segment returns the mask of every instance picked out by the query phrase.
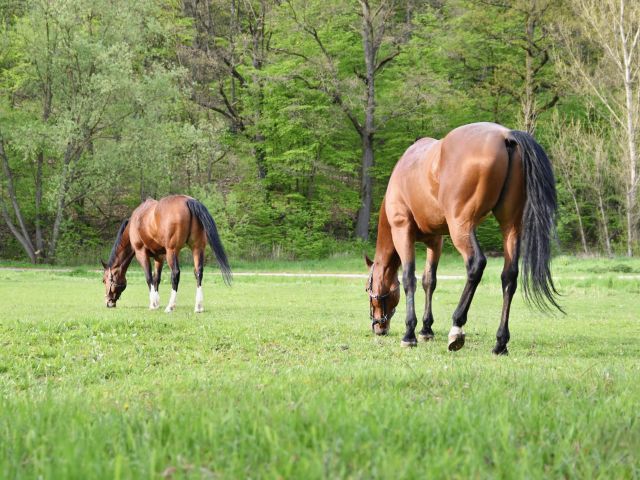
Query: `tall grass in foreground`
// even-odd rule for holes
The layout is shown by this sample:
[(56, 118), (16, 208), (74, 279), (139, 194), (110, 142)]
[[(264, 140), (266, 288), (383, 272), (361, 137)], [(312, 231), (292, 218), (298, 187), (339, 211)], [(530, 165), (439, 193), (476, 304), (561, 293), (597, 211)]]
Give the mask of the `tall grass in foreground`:
[[(513, 306), (509, 358), (491, 356), (501, 305), (499, 274), (502, 262), (492, 259), (470, 310), (465, 348), (449, 354), (445, 338), (463, 283), (459, 280), (441, 280), (434, 298), (436, 342), (402, 350), (399, 345), (403, 331), (404, 301), (393, 320), (391, 337), (377, 339), (370, 334), (364, 281), (359, 279), (236, 277), (233, 288), (225, 288), (217, 272), (205, 272), (205, 314), (192, 314), (196, 283), (184, 268), (176, 313), (149, 312), (143, 276), (134, 273), (116, 310), (106, 310), (99, 275), (94, 272), (0, 272), (0, 294), (4, 309), (0, 326), (0, 478), (350, 478), (638, 478), (640, 442), (640, 328), (637, 305), (640, 298), (640, 282), (617, 272), (592, 272), (598, 263), (558, 261), (556, 271), (568, 316), (548, 318), (527, 309), (518, 293)], [(457, 274), (457, 265), (445, 263), (441, 274)], [(169, 285), (161, 286), (162, 301), (166, 303)]]

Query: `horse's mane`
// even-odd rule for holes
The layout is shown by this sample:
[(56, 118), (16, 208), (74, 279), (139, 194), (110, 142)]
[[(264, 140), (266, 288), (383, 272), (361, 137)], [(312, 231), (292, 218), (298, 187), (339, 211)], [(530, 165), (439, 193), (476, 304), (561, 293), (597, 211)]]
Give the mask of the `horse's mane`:
[(117, 253), (118, 247), (121, 241), (124, 231), (128, 225), (129, 219), (125, 219), (121, 225), (118, 232), (107, 263), (107, 267), (112, 267), (114, 261)]

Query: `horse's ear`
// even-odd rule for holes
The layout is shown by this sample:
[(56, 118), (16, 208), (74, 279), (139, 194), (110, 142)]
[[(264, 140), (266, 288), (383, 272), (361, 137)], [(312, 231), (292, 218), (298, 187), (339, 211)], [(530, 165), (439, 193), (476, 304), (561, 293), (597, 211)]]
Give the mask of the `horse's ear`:
[(106, 262), (105, 262), (101, 259), (100, 261), (104, 269), (107, 269), (107, 265)]
[(368, 268), (369, 268), (373, 265), (373, 261), (368, 257), (366, 253), (364, 255), (365, 262)]

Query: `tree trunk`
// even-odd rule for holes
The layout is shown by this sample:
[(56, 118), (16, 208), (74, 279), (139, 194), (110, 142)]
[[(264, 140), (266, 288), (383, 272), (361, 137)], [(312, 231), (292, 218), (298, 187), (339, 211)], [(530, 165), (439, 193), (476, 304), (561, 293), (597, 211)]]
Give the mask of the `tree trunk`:
[[(236, 67), (235, 44), (236, 38), (238, 35), (238, 22), (237, 15), (236, 0), (231, 0), (230, 5), (230, 26), (229, 43), (231, 48), (230, 55), (231, 66)], [(237, 95), (236, 90), (236, 78), (231, 74), (231, 101), (232, 105), (236, 104)]]
[(604, 240), (607, 256), (613, 257), (611, 244), (608, 227), (608, 221), (605, 210), (604, 206), (604, 202), (601, 194), (598, 192), (598, 199), (599, 207), (601, 218), (603, 233)]
[(42, 196), (43, 192), (42, 181), (42, 172), (44, 160), (44, 155), (42, 151), (40, 151), (37, 156), (36, 163), (35, 194), (35, 220), (34, 218), (35, 225), (36, 253), (39, 263), (45, 255), (44, 243), (42, 231), (42, 222), (41, 218), (42, 206)]
[(527, 46), (525, 49), (525, 62), (524, 95), (521, 106), (523, 118), (523, 129), (532, 135), (534, 134), (536, 118), (535, 105), (533, 51), (534, 46), (535, 20), (533, 14), (527, 15), (526, 30), (526, 38)]
[(5, 221), (11, 232), (21, 245), (29, 257), (32, 263), (36, 263), (36, 256), (32, 246), (28, 238), (25, 238), (17, 229), (13, 223), (4, 203), (0, 198), (0, 202), (2, 207), (2, 214)]
[(73, 143), (69, 143), (65, 151), (60, 188), (58, 195), (56, 214), (53, 226), (49, 248), (48, 256), (50, 260), (54, 260), (59, 236), (65, 208), (66, 208), (66, 198), (70, 184), (72, 161), (81, 155), (81, 151), (75, 147)]
[[(42, 227), (42, 213), (43, 177), (44, 153), (41, 148), (36, 158), (35, 198), (35, 216), (34, 220), (35, 226), (36, 253), (39, 264), (46, 256)], [(49, 16), (47, 15), (45, 19), (45, 23), (47, 44), (47, 51), (45, 71), (42, 86), (43, 103), (42, 108), (42, 121), (46, 124), (51, 114), (53, 95), (51, 72), (51, 64), (53, 55), (50, 37)]]
[(581, 241), (584, 253), (589, 254), (588, 246), (587, 245), (581, 213), (577, 199), (575, 194), (572, 189), (568, 188), (570, 194), (572, 198), (577, 217)]
[(625, 44), (624, 54), (625, 76), (626, 112), (627, 121), (626, 130), (628, 146), (629, 164), (629, 173), (626, 196), (627, 220), (627, 255), (632, 257), (635, 240), (635, 230), (636, 224), (635, 220), (636, 198), (638, 182), (637, 175), (637, 165), (636, 132), (634, 122), (633, 83), (631, 76), (631, 60)]
[(375, 38), (372, 15), (368, 1), (362, 1), (363, 15), (362, 34), (366, 71), (365, 83), (367, 88), (366, 96), (365, 119), (361, 134), (362, 148), (361, 181), (360, 193), (361, 197), (361, 202), (356, 225), (356, 235), (361, 239), (367, 241), (369, 237), (369, 227), (372, 207), (373, 179), (371, 175), (371, 169), (374, 165), (375, 104), (375, 81), (377, 53), (380, 39)]
[(13, 223), (10, 215), (2, 201), (2, 215), (10, 230), (15, 237), (24, 248), (32, 263), (36, 263), (36, 257), (35, 250), (26, 226), (20, 207), (18, 203), (14, 185), (13, 176), (4, 147), (3, 139), (0, 135), (0, 158), (2, 165), (2, 169), (7, 181), (7, 187), (9, 198), (13, 207), (16, 219), (20, 228), (19, 230)]
[(634, 232), (635, 225), (634, 218), (635, 199), (633, 198), (634, 196), (629, 189), (626, 194), (626, 200), (625, 204), (626, 212), (627, 239), (627, 256), (631, 257), (633, 256)]
[(256, 161), (257, 167), (257, 175), (260, 180), (265, 179), (267, 174), (266, 159), (266, 153), (264, 147), (264, 137), (260, 132), (253, 137), (254, 147), (254, 153)]
[(362, 162), (361, 185), (360, 193), (361, 203), (358, 213), (356, 228), (356, 236), (361, 239), (367, 241), (369, 237), (369, 226), (371, 214), (372, 202), (372, 188), (373, 184), (370, 170), (373, 165), (374, 160), (373, 141), (373, 133), (362, 135)]

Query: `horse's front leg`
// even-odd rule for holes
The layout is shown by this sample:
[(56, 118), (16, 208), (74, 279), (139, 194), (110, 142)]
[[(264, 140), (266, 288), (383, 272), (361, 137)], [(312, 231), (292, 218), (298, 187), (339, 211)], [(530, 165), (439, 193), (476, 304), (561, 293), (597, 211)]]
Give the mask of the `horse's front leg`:
[(406, 297), (406, 329), (405, 334), (401, 342), (401, 346), (406, 347), (412, 347), (417, 345), (417, 340), (415, 332), (417, 324), (417, 319), (415, 311), (415, 304), (414, 300), (416, 287), (415, 266), (415, 234), (410, 226), (406, 225), (391, 230), (394, 244), (401, 260), (403, 271), (402, 281)]
[(168, 304), (164, 312), (170, 313), (175, 309), (176, 305), (177, 293), (180, 277), (180, 271), (178, 259), (179, 251), (171, 249), (167, 249), (166, 254), (166, 259), (169, 266), (171, 270), (171, 277), (172, 289), (170, 299)]
[(150, 310), (158, 307), (154, 307), (154, 293), (153, 280), (151, 268), (150, 259), (148, 254), (144, 248), (135, 250), (135, 255), (137, 260), (141, 266), (144, 272), (149, 291), (150, 307), (149, 305)]

